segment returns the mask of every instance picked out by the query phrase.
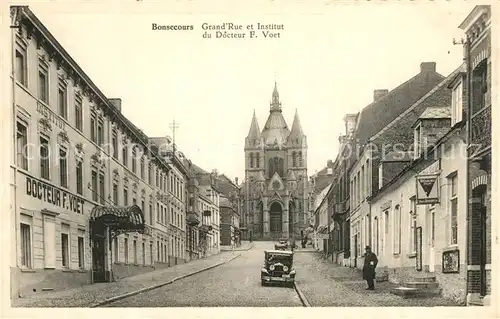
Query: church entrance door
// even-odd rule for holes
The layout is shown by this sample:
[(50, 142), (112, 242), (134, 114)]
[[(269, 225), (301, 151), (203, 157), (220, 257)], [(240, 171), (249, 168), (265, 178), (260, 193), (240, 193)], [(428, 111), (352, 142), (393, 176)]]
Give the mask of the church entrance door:
[(277, 202), (273, 202), (275, 203), (272, 203), (269, 211), (270, 217), (270, 232), (272, 233), (273, 237), (276, 236), (281, 236), (282, 228), (282, 218), (283, 210), (281, 204)]

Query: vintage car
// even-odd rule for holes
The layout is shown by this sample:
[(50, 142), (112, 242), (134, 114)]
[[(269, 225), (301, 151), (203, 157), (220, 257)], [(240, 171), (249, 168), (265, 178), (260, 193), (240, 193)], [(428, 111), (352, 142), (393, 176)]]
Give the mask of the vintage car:
[(269, 250), (265, 250), (265, 260), (261, 270), (261, 284), (265, 285), (269, 283), (275, 283), (277, 282), (290, 285), (293, 285), (295, 280), (295, 275), (296, 273), (293, 267), (293, 251)]
[(281, 238), (275, 245), (275, 250), (288, 250), (289, 246), (288, 243), (288, 239), (284, 238)]

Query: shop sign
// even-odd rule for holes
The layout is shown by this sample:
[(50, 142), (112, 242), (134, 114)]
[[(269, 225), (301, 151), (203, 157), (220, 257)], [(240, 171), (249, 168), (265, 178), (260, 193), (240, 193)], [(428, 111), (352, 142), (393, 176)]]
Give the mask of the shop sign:
[(83, 209), (85, 200), (81, 198), (63, 190), (41, 181), (28, 176), (26, 176), (26, 195), (37, 199), (46, 203), (48, 203), (79, 214), (83, 214)]
[(416, 194), (417, 198), (416, 203), (419, 205), (435, 204), (439, 203), (439, 185), (438, 181), (439, 175), (435, 174), (433, 175), (416, 175)]

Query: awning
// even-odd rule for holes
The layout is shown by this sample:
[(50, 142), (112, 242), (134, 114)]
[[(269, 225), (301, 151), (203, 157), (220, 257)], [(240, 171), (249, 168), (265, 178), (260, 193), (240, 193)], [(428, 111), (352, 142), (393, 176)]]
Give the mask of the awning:
[(187, 224), (191, 226), (195, 226), (199, 224), (200, 222), (200, 221), (196, 213), (192, 212), (188, 212), (186, 219)]
[(110, 231), (131, 232), (144, 232), (145, 226), (144, 216), (140, 207), (136, 205), (128, 207), (95, 206), (91, 211), (90, 216), (90, 221), (91, 225), (100, 226), (105, 226), (109, 227)]

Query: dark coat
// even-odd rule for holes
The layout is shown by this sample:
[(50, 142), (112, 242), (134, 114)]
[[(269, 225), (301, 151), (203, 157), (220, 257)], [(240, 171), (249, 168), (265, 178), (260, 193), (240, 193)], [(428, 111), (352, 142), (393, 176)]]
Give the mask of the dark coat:
[[(378, 260), (376, 255), (372, 252), (368, 253), (365, 253), (364, 257), (363, 274), (363, 279), (375, 279), (375, 269), (378, 263)], [(373, 264), (370, 263), (373, 262)]]

